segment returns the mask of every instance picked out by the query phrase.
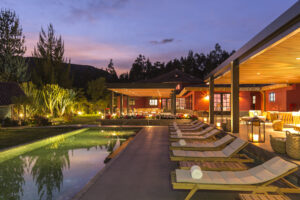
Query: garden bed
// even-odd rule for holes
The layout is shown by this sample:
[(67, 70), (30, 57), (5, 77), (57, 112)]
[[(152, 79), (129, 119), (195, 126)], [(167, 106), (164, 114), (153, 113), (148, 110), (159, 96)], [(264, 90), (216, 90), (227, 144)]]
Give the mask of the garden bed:
[(105, 119), (103, 120), (99, 120), (99, 123), (102, 125), (131, 125), (146, 126), (150, 125), (161, 126), (166, 126), (173, 122), (184, 123), (192, 121), (189, 119), (151, 119), (147, 120), (149, 119)]

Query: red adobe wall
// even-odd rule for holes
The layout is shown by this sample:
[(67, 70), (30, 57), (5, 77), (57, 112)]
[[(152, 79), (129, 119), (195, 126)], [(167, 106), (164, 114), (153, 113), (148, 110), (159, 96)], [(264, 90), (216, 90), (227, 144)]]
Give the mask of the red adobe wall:
[(288, 88), (287, 93), (287, 111), (299, 111), (300, 109), (300, 84), (295, 84)]
[[(274, 89), (265, 91), (266, 93), (266, 111), (287, 111), (287, 88), (277, 88), (279, 89)], [(270, 93), (271, 93), (274, 92), (275, 94), (275, 102), (270, 102), (269, 97)]]
[[(134, 106), (130, 106), (130, 108), (160, 108), (161, 104), (161, 100), (159, 98), (158, 101), (158, 106), (150, 106), (149, 103), (149, 99), (151, 98), (147, 97), (131, 97), (135, 99), (135, 104)], [(127, 95), (125, 98), (123, 95), (123, 108), (126, 109), (127, 107)], [(117, 107), (120, 108), (120, 96), (118, 96), (117, 99)]]
[[(257, 99), (255, 107), (255, 109), (261, 109), (261, 103), (260, 98), (261, 100), (261, 94), (258, 92), (241, 91), (239, 94), (239, 100), (240, 106), (239, 104), (240, 110), (241, 111), (248, 111), (252, 109), (251, 107), (252, 101), (252, 96), (255, 95)], [(208, 111), (209, 107), (209, 99), (205, 98), (209, 93), (206, 91), (195, 91), (194, 93), (193, 91), (194, 97), (194, 110), (201, 111)], [(215, 91), (215, 93), (222, 93), (219, 91)]]

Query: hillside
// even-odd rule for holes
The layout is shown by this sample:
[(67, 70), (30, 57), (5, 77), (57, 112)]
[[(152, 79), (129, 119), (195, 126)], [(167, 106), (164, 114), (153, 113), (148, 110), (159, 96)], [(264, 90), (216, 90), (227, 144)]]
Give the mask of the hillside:
[[(70, 69), (72, 77), (73, 77), (73, 87), (80, 88), (86, 88), (89, 81), (94, 80), (100, 77), (104, 77), (108, 83), (112, 81), (111, 75), (106, 71), (102, 69), (97, 68), (89, 65), (85, 65), (75, 64), (71, 63), (71, 69)], [(38, 58), (31, 57), (27, 57), (26, 60), (28, 63), (30, 72), (35, 66), (36, 68), (34, 60)], [(67, 63), (66, 66), (67, 68)]]

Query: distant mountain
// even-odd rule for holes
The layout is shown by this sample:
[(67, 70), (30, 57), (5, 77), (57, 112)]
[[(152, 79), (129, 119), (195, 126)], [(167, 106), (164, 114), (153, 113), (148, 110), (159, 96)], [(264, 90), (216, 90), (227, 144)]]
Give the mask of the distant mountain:
[[(87, 83), (92, 80), (99, 79), (97, 78), (103, 77), (105, 78), (107, 82), (112, 82), (112, 77), (107, 71), (88, 65), (72, 64), (71, 62), (71, 68), (70, 70), (73, 77), (73, 87), (80, 88), (87, 88)], [(27, 57), (26, 60), (28, 63), (30, 72), (35, 66), (35, 62), (33, 61), (38, 58), (31, 57)]]

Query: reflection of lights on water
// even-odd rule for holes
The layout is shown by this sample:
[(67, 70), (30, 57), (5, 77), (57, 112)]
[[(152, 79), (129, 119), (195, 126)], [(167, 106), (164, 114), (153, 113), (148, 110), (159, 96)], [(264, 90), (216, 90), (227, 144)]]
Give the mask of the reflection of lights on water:
[(101, 130), (101, 132), (104, 132), (104, 130)]

